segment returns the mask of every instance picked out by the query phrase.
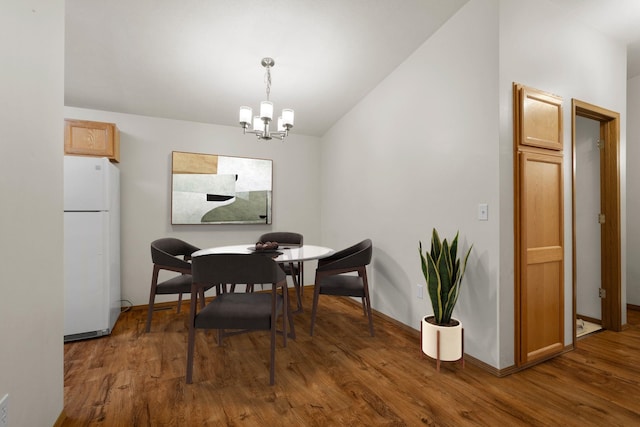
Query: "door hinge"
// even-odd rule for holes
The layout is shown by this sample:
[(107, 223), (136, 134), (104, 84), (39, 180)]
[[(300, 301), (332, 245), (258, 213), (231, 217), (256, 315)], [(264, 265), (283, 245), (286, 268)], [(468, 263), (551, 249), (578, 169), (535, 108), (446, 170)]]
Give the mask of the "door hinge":
[(599, 215), (598, 213), (598, 223), (600, 224), (604, 224), (605, 222), (605, 214), (600, 213)]
[(605, 147), (605, 141), (603, 140), (598, 140), (596, 143), (597, 147), (600, 149), (604, 149)]
[(606, 298), (606, 290), (602, 288), (599, 288), (599, 298)]

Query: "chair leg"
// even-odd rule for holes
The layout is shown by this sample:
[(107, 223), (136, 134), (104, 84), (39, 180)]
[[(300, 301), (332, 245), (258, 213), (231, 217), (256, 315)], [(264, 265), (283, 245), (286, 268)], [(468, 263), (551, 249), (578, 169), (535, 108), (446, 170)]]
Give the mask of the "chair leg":
[(295, 274), (294, 264), (293, 263), (289, 263), (290, 270), (292, 274), (291, 275), (291, 276), (294, 286), (296, 293), (297, 304), (297, 308), (296, 312), (301, 312), (303, 311), (302, 304), (302, 298), (301, 300), (302, 293), (301, 286), (301, 282), (300, 282), (297, 274)]
[(366, 306), (366, 314), (368, 318), (370, 335), (373, 337), (374, 336), (374, 332), (372, 314), (371, 307), (370, 298), (366, 273), (366, 269), (362, 277), (364, 287), (364, 291), (363, 306)]
[(310, 336), (313, 336), (313, 332), (315, 321), (316, 315), (319, 296), (320, 291), (320, 287), (317, 273), (316, 275), (316, 279), (314, 287), (314, 294), (312, 308), (311, 321), (310, 332)]
[(298, 265), (298, 281), (300, 285), (300, 292), (302, 296), (304, 293), (304, 288), (303, 281), (304, 283), (303, 266), (303, 262), (299, 262)]
[(181, 311), (182, 299), (182, 293), (179, 293), (177, 309), (177, 313), (178, 315)]
[(149, 332), (150, 330), (151, 323), (154, 304), (155, 296), (157, 288), (157, 284), (159, 268), (154, 265), (151, 284), (150, 295), (149, 299), (147, 319), (145, 328), (145, 332)]
[(373, 337), (374, 335), (374, 331), (372, 315), (371, 307), (369, 299), (369, 297), (367, 294), (366, 299), (366, 304), (367, 316), (369, 324), (370, 335)]
[[(288, 294), (288, 287), (285, 287), (283, 291), (284, 296), (285, 300), (286, 310), (283, 310), (284, 313), (285, 311), (287, 316), (286, 319), (289, 322), (290, 336), (292, 339), (296, 339), (296, 335), (290, 301)], [(284, 318), (283, 321), (285, 320)]]
[(205, 292), (203, 287), (200, 291), (200, 307), (202, 310), (205, 306)]
[(290, 303), (288, 295), (288, 288), (285, 277), (285, 281), (282, 288), (283, 301), (282, 320), (283, 326), (282, 330), (283, 334), (283, 346), (286, 347), (287, 345), (287, 322), (289, 322), (289, 326), (291, 331), (291, 338), (295, 340), (295, 331), (293, 321), (293, 317), (291, 314)]
[[(195, 341), (195, 327), (196, 303), (195, 298), (192, 298), (190, 302), (190, 317), (188, 339), (187, 361), (186, 378), (186, 384), (192, 384), (193, 366), (194, 351)], [(192, 292), (192, 296), (195, 297), (195, 293)]]
[[(270, 358), (270, 385), (274, 385), (275, 381), (275, 356), (276, 334), (276, 323), (275, 319), (272, 319), (271, 334)], [(285, 339), (286, 341), (286, 332), (285, 335)]]
[(283, 305), (282, 310), (283, 324), (282, 328), (283, 338), (283, 344), (286, 348), (287, 333), (286, 329), (287, 313), (288, 310), (287, 305), (287, 294), (288, 290), (285, 276), (284, 282), (274, 283), (272, 284), (271, 295), (271, 311), (270, 318), (271, 316), (270, 341), (270, 385), (274, 385), (275, 381), (275, 353), (277, 330), (277, 320), (278, 314), (277, 310), (278, 288), (281, 288), (283, 293)]

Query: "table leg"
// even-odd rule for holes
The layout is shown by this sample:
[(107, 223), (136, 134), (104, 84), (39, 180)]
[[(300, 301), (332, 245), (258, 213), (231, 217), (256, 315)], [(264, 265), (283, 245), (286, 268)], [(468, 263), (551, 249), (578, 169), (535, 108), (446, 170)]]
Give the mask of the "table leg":
[[(296, 293), (297, 303), (297, 308), (295, 312), (294, 310), (294, 314), (301, 313), (303, 312), (301, 296), (301, 284), (300, 284), (298, 279), (298, 275), (296, 274), (291, 274), (291, 275)], [(290, 262), (289, 265), (291, 272), (294, 273), (295, 269), (294, 268), (294, 263)]]

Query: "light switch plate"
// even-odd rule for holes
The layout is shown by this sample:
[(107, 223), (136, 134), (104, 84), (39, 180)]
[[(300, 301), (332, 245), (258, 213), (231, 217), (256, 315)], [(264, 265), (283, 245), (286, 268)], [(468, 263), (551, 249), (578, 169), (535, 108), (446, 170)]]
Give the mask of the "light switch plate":
[(484, 203), (482, 203), (478, 205), (478, 220), (483, 221), (488, 221), (488, 204)]

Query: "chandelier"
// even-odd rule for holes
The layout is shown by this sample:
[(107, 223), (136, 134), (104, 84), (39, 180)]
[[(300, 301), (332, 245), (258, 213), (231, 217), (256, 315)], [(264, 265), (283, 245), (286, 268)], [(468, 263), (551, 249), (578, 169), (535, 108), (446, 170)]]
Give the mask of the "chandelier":
[[(239, 121), (244, 133), (252, 133), (257, 135), (258, 139), (270, 140), (274, 138), (282, 140), (288, 135), (288, 131), (293, 127), (294, 119), (294, 111), (291, 109), (283, 109), (282, 114), (277, 121), (277, 131), (270, 131), (270, 123), (273, 118), (273, 103), (269, 101), (271, 85), (271, 75), (270, 70), (275, 64), (274, 60), (269, 57), (264, 57), (261, 62), (262, 66), (266, 69), (265, 77), (266, 89), (266, 101), (262, 101), (260, 105), (260, 116), (253, 116), (253, 112), (251, 107), (241, 106), (239, 113)], [(248, 130), (251, 123), (252, 125), (252, 130)]]

